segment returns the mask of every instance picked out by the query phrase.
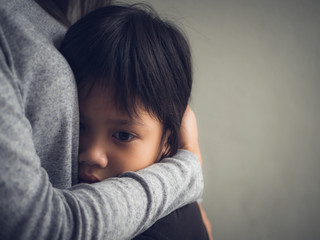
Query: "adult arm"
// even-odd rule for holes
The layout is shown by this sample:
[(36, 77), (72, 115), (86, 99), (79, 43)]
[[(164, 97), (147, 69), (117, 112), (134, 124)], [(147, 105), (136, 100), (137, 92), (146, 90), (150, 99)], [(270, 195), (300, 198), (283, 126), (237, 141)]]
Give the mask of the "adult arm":
[(198, 159), (191, 153), (181, 149), (175, 157), (166, 159), (161, 162), (141, 171), (125, 173), (119, 179), (109, 179), (92, 185), (81, 184), (67, 190), (53, 188), (46, 172), (41, 166), (32, 138), (32, 128), (24, 113), (23, 101), (19, 91), (16, 77), (10, 65), (10, 58), (1, 48), (0, 53), (0, 189), (0, 239), (129, 239), (148, 228), (158, 219), (166, 215), (173, 210), (198, 199), (202, 192), (203, 186), (201, 169)]

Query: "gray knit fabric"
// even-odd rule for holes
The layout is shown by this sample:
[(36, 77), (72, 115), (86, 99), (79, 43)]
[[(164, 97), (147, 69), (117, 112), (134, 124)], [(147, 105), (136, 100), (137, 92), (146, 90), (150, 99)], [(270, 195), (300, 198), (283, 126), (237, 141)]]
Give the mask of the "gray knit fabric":
[(129, 239), (152, 225), (157, 219), (166, 215), (171, 211), (187, 203), (198, 199), (202, 192), (203, 184), (200, 164), (194, 155), (181, 149), (174, 158), (168, 159), (136, 173), (125, 173), (119, 178), (109, 179), (99, 183), (90, 185), (84, 184), (76, 185), (77, 179), (78, 113), (76, 87), (71, 71), (65, 60), (56, 49), (59, 45), (65, 32), (64, 28), (53, 19), (32, 0), (0, 0), (0, 239), (125, 239)]

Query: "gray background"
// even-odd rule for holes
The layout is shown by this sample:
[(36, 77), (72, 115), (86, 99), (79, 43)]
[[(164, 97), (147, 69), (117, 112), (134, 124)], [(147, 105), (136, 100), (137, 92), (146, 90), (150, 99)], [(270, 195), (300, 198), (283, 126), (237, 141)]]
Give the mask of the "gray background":
[(204, 162), (203, 169), (205, 180), (205, 187), (203, 204), (211, 221), (215, 240), (230, 239), (304, 239), (320, 239), (320, 135), (320, 1), (300, 0), (218, 0), (148, 0), (147, 2), (154, 6), (162, 16), (166, 16), (179, 24), (189, 36), (193, 52), (194, 66), (194, 86), (191, 104), (198, 118), (200, 143)]

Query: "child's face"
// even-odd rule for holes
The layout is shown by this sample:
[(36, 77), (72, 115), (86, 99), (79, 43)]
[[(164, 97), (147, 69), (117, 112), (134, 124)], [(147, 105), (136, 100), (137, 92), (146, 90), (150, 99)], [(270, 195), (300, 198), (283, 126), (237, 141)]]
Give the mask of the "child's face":
[(106, 178), (118, 176), (120, 174), (127, 171), (136, 171), (146, 167), (158, 160), (161, 155), (161, 140), (163, 131), (163, 127), (159, 120), (151, 116), (145, 111), (143, 107), (137, 107), (139, 117), (130, 118), (127, 112), (118, 110), (115, 106), (111, 95), (97, 84), (92, 89), (89, 95), (86, 95), (88, 89), (84, 88), (79, 91), (80, 125), (79, 166), (79, 172), (80, 182), (93, 182), (100, 181)]

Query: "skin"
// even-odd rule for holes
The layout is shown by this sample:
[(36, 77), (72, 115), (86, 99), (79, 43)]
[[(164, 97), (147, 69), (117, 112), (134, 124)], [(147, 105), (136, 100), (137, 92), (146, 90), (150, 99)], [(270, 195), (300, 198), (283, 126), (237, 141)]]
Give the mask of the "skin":
[(113, 94), (96, 84), (87, 95), (88, 89), (84, 88), (79, 91), (80, 127), (79, 162), (79, 174), (80, 182), (93, 183), (111, 177), (115, 177), (124, 172), (131, 171), (136, 171), (146, 167), (152, 164), (160, 158), (163, 144), (162, 143), (163, 127), (160, 121), (146, 112), (142, 106), (138, 104), (137, 111), (137, 115), (130, 117), (126, 111), (122, 111), (117, 108), (113, 101)]
[[(110, 177), (115, 177), (126, 171), (136, 171), (144, 168), (159, 160), (163, 152), (165, 140), (162, 140), (163, 132), (163, 127), (160, 121), (154, 117), (148, 114), (142, 106), (138, 104), (136, 115), (130, 117), (127, 112), (119, 109), (115, 106), (113, 94), (105, 89), (98, 85), (94, 85), (88, 95), (88, 88), (84, 87), (79, 90), (80, 127), (79, 160), (79, 181), (83, 183), (91, 183), (98, 182)], [(198, 134), (196, 118), (190, 107), (187, 108), (182, 121), (179, 143), (181, 148), (191, 151), (198, 157), (202, 165), (202, 160), (198, 140)], [(211, 227), (210, 223), (200, 203), (199, 205), (200, 211), (210, 239), (212, 240)]]
[(187, 106), (182, 121), (180, 129), (179, 148), (181, 149), (185, 149), (193, 153), (197, 156), (199, 160), (201, 165), (202, 165), (202, 159), (200, 149), (198, 142), (198, 134), (197, 123), (195, 115), (190, 106)]
[[(188, 106), (185, 112), (183, 117), (180, 131), (179, 148), (185, 149), (188, 150), (193, 153), (197, 156), (199, 160), (201, 165), (202, 165), (202, 159), (200, 149), (198, 142), (198, 134), (197, 123), (195, 115), (191, 108)], [(201, 204), (199, 203), (198, 203), (203, 221), (207, 231), (209, 238), (209, 240), (213, 240), (211, 223), (210, 222)]]

